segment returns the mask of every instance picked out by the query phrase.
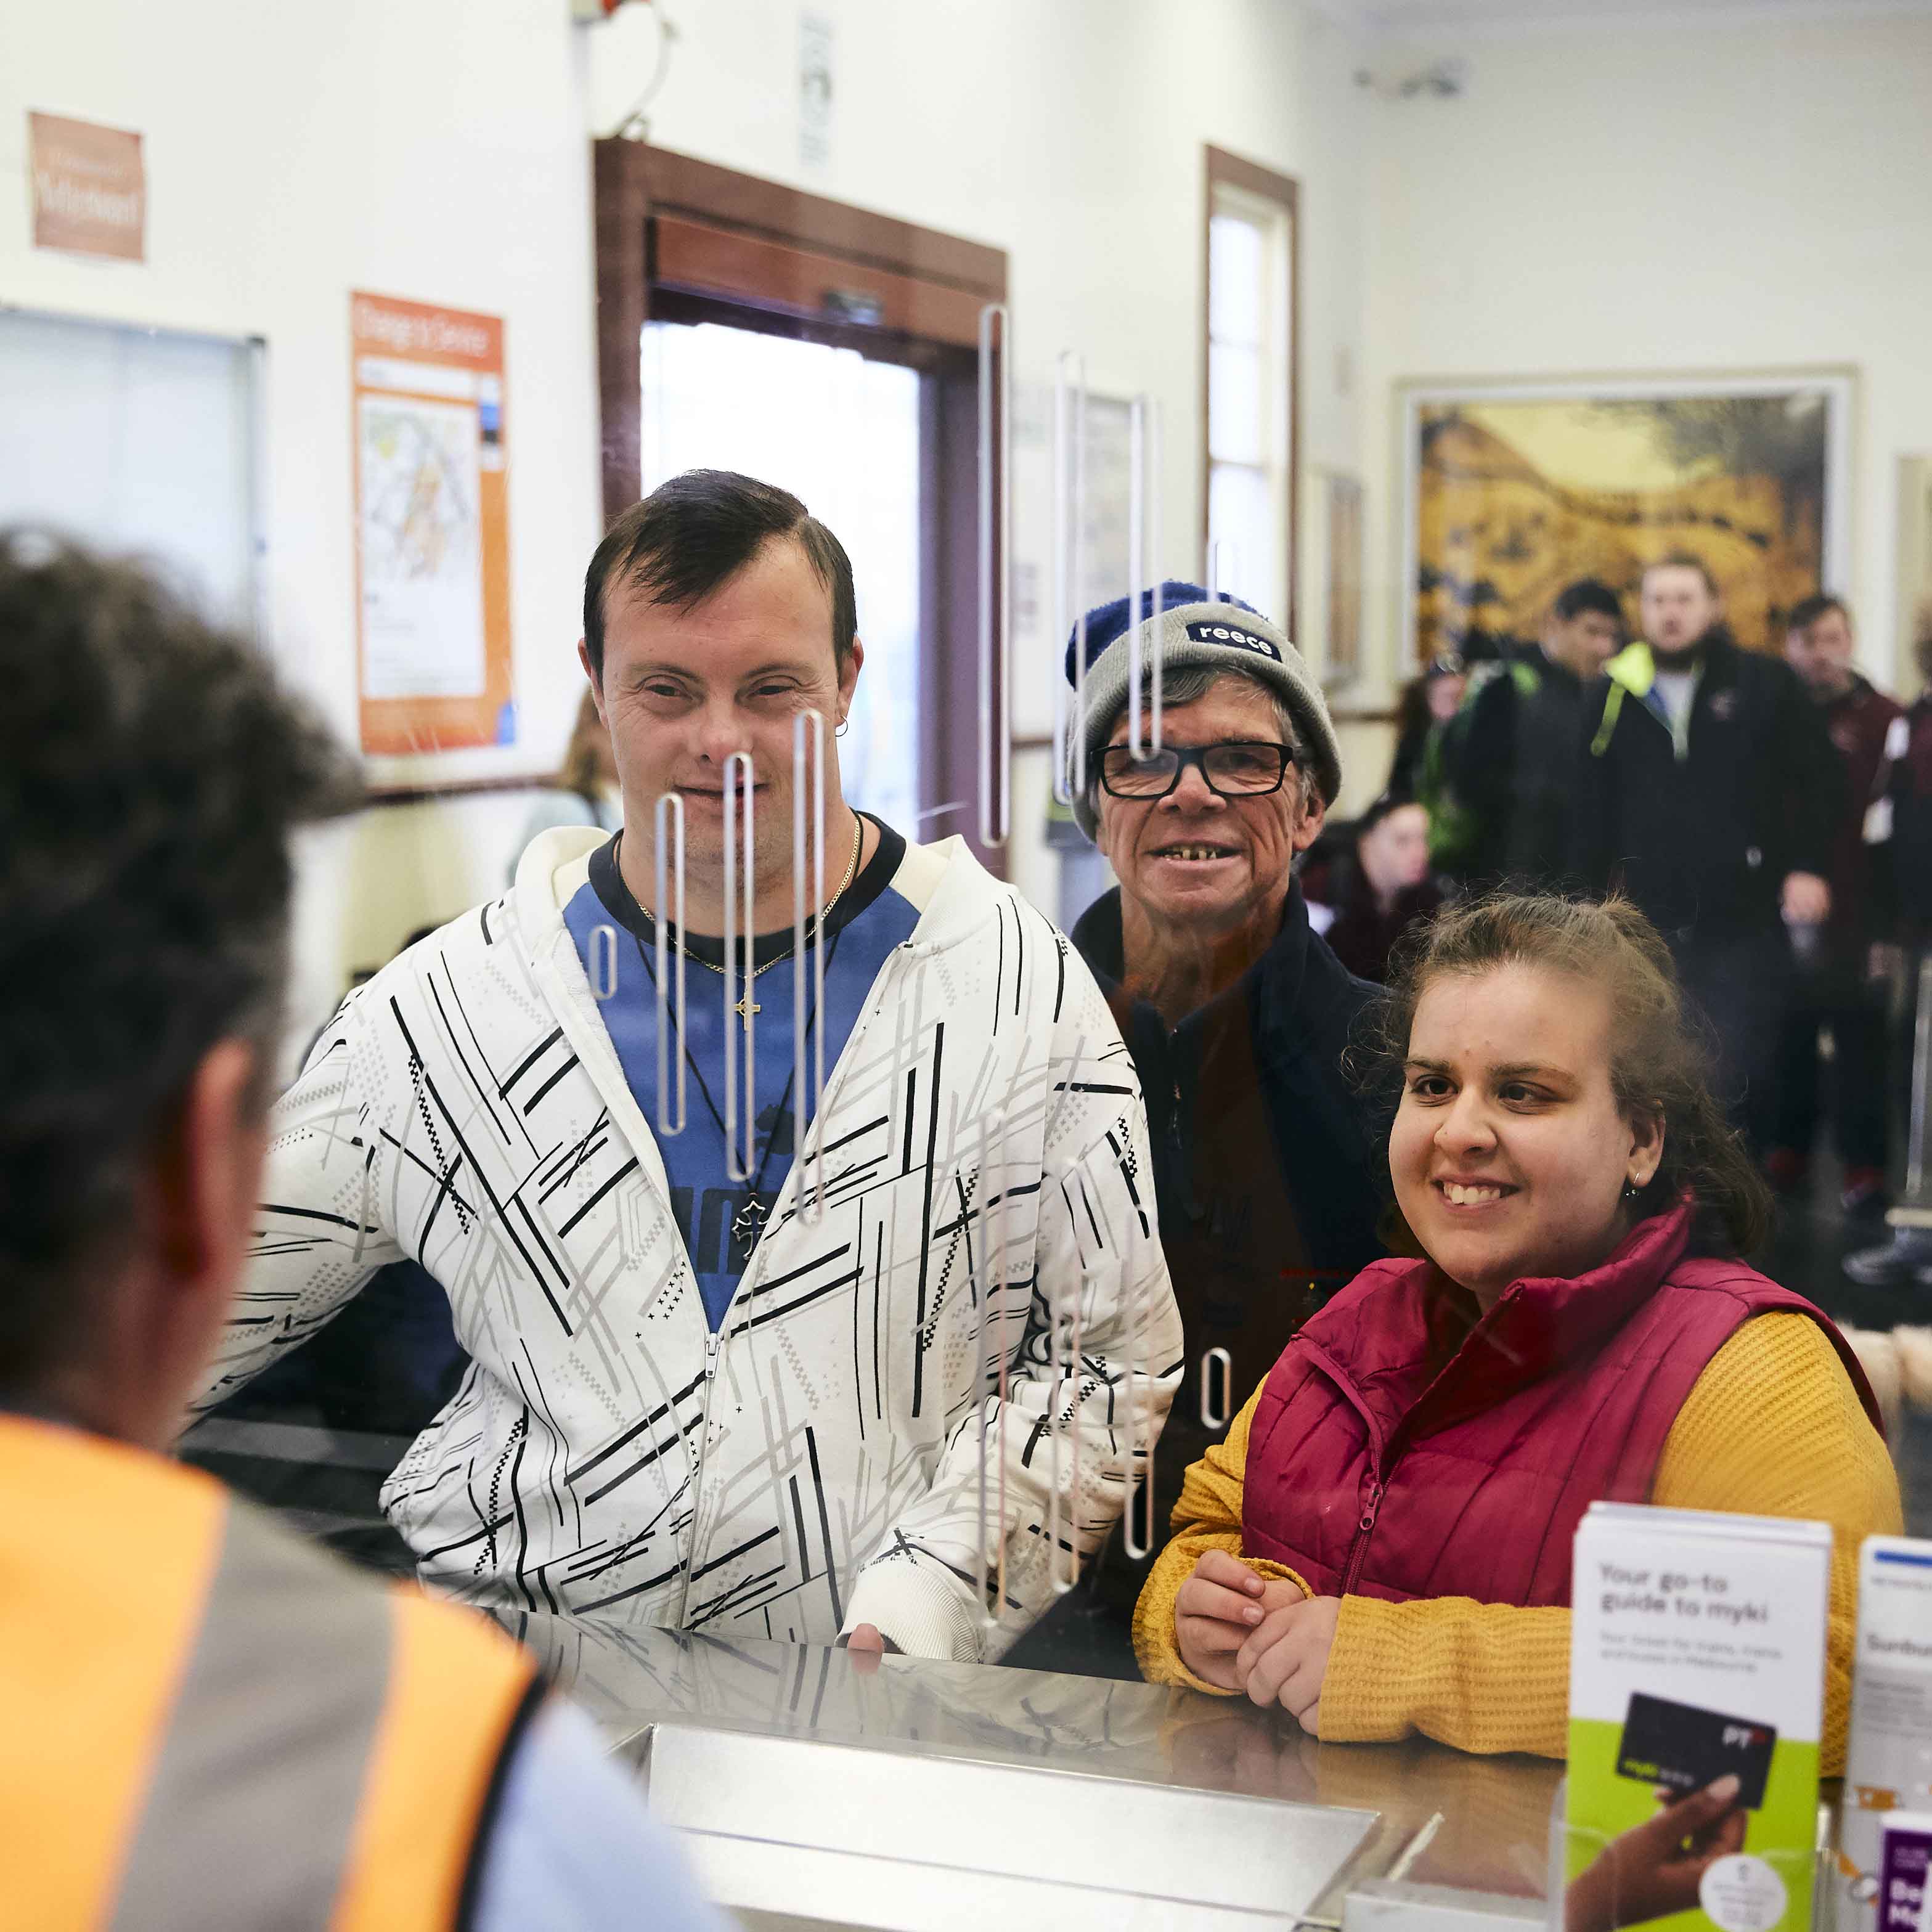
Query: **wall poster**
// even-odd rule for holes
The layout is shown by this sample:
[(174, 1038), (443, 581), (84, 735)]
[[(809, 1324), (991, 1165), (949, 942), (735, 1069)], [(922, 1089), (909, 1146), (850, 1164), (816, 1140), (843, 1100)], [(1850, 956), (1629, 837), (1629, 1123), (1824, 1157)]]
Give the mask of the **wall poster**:
[(517, 719), (512, 682), (504, 403), (503, 328), (501, 319), (359, 292), (352, 294), (352, 405), (362, 746), (370, 754), (408, 754), (514, 743)]
[(1697, 554), (1719, 579), (1732, 630), (1749, 648), (1779, 649), (1784, 613), (1813, 591), (1849, 588), (1849, 440), (1854, 379), (1849, 370), (1754, 375), (1570, 379), (1534, 382), (1402, 385), (1406, 626), (1412, 662), (1482, 644), (1533, 640), (1554, 595), (1578, 577), (1598, 576), (1634, 602), (1645, 563), (1673, 549)]
[(146, 178), (141, 134), (32, 111), (28, 114), (34, 245), (139, 262), (145, 260)]

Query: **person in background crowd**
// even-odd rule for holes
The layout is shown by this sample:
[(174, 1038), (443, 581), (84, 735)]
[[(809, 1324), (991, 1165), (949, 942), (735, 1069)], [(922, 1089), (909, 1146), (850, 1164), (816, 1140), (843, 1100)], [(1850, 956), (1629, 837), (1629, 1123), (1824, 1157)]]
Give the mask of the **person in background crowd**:
[(1328, 944), (1348, 970), (1363, 980), (1379, 983), (1387, 978), (1390, 955), (1396, 942), (1414, 922), (1431, 917), (1444, 902), (1445, 892), (1430, 869), (1429, 816), (1422, 805), (1384, 795), (1372, 803), (1354, 827), (1353, 865), (1344, 866), (1334, 907), (1334, 917), (1324, 934)]
[[(406, 952), (350, 997), (276, 1110), (258, 1246), (202, 1400), (218, 1399), (326, 1322), (386, 1262), (414, 1254), (443, 1286), (470, 1367), (458, 1396), (418, 1438), (382, 1494), (424, 1581), (510, 1611), (609, 1610), (638, 1622), (979, 1661), (1052, 1599), (1050, 1520), (1080, 1556), (1105, 1542), (1178, 1379), (1180, 1329), (1153, 1221), (1144, 1114), (1125, 1050), (1092, 978), (1048, 924), (955, 841), (921, 848), (844, 803), (836, 740), (864, 663), (850, 562), (836, 537), (788, 493), (733, 472), (698, 470), (673, 478), (616, 520), (590, 560), (580, 654), (616, 752), (626, 830), (556, 829), (526, 851), (513, 888)], [(808, 712), (821, 720), (824, 886), (808, 887), (803, 965), (824, 945), (824, 996), (800, 1055), (792, 1036), (794, 722)], [(688, 997), (657, 982), (656, 806), (667, 792), (682, 805), (686, 893), (662, 937)], [(725, 950), (727, 781), (746, 775), (752, 854), (733, 889), (764, 926)], [(1076, 1312), (1084, 1372), (1075, 1396), (1060, 1388), (1046, 1320)], [(667, 1064), (685, 1066), (683, 1130), (659, 1135), (674, 1097), (658, 1090), (659, 1012)], [(1006, 1602), (988, 1605), (979, 1574), (1004, 1548)], [(823, 1046), (823, 1106), (807, 1079)]]
[(1467, 689), (1468, 673), (1463, 658), (1454, 652), (1444, 652), (1431, 659), (1422, 673), (1403, 686), (1397, 705), (1397, 742), (1384, 791), (1392, 796), (1412, 799), (1420, 796), (1426, 782), (1428, 753), (1434, 736), (1457, 712)]
[[(1293, 862), (1316, 838), (1342, 779), (1337, 742), (1320, 689), (1298, 651), (1275, 626), (1245, 604), (1210, 599), (1199, 586), (1169, 580), (1140, 598), (1143, 676), (1162, 681), (1162, 750), (1138, 756), (1130, 742), (1130, 619), (1125, 598), (1088, 614), (1084, 710), (1076, 722), (1085, 766), (1071, 772), (1078, 821), (1106, 855), (1121, 884), (1087, 909), (1071, 936), (1114, 1006), (1149, 1101), (1161, 1236), (1180, 1299), (1187, 1363), (1222, 1347), (1232, 1368), (1204, 1418), (1196, 1377), (1176, 1401), (1156, 1472), (1156, 1520), (1163, 1524), (1185, 1466), (1220, 1434), (1211, 1414), (1228, 1415), (1319, 1301), (1382, 1250), (1377, 1229), (1386, 1201), (1367, 1114), (1340, 1069), (1352, 1025), (1370, 995), (1312, 931)], [(1109, 1589), (1138, 1588), (1109, 1551)], [(1124, 1666), (1129, 1597), (1118, 1597)], [(1078, 631), (1068, 644), (1067, 675), (1072, 681)], [(1151, 731), (1151, 705), (1143, 698), (1142, 730)]]
[(673, 1932), (719, 1928), (586, 1718), (541, 1690), (531, 1659), (472, 1615), (359, 1575), (164, 1454), (225, 1317), (252, 1232), (288, 942), (291, 829), (350, 809), (358, 788), (346, 755), (278, 691), (258, 649), (214, 631), (143, 574), (37, 537), (0, 533), (0, 1676), (8, 1719), (0, 1745), (0, 1810), (10, 1848), (4, 1918), (42, 1932), (117, 1925), (194, 1925), (220, 1932), (274, 1925), (607, 1928), (634, 1924), (638, 1898)]
[(1666, 948), (1633, 905), (1500, 895), (1444, 911), (1407, 952), (1384, 1008), (1382, 1056), (1400, 1088), (1387, 1152), (1398, 1202), (1426, 1258), (1375, 1264), (1302, 1329), (1220, 1447), (1196, 1467), (1136, 1614), (1136, 1644), (1149, 1677), (1280, 1706), (1324, 1741), (1390, 1740), (1418, 1732), (1472, 1751), (1566, 1752), (1573, 1533), (1596, 1498), (1825, 1520), (1834, 1528), (1822, 1769), (1844, 1764), (1861, 1539), (1900, 1525), (1900, 1491), (1862, 1371), (1827, 1317), (1740, 1260), (1767, 1232), (1768, 1192), (1709, 1094)]
[[(622, 825), (622, 795), (610, 734), (598, 711), (594, 692), (585, 691), (561, 766), (541, 799), (532, 807), (515, 850), (518, 857), (541, 832), (561, 826), (596, 826), (607, 832), (616, 832)], [(508, 875), (514, 880), (516, 862), (513, 860)]]
[(1785, 656), (1824, 720), (1841, 777), (1832, 818), (1831, 914), (1822, 928), (1793, 928), (1799, 950), (1798, 994), (1786, 1018), (1767, 1175), (1782, 1192), (1802, 1186), (1820, 1116), (1819, 1034), (1828, 1028), (1833, 1042), (1829, 1108), (1842, 1166), (1841, 1204), (1848, 1214), (1881, 1208), (1885, 1190), (1886, 1021), (1882, 997), (1870, 972), (1876, 932), (1867, 818), (1877, 796), (1888, 734), (1902, 708), (1852, 668), (1854, 638), (1850, 610), (1840, 598), (1820, 595), (1802, 600), (1790, 614)]
[(1555, 599), (1535, 644), (1474, 673), (1463, 704), (1442, 734), (1443, 797), (1433, 805), (1431, 852), (1434, 862), (1468, 883), (1556, 885), (1569, 866), (1570, 812), (1576, 787), (1580, 722), (1586, 686), (1600, 674), (1624, 640), (1622, 605), (1615, 592), (1596, 578), (1584, 578), (1569, 584)]
[(1718, 1031), (1720, 1090), (1756, 1152), (1768, 1145), (1782, 1026), (1795, 976), (1789, 928), (1822, 926), (1832, 910), (1828, 872), (1844, 786), (1817, 711), (1787, 664), (1741, 650), (1726, 628), (1717, 581), (1697, 557), (1680, 551), (1648, 566), (1641, 584), (1643, 636), (1616, 656), (1586, 694), (1571, 841), (1573, 873), (1591, 891), (1625, 892), (1665, 935), (1689, 995)]
[[(1888, 731), (1874, 830), (1883, 835), (1874, 844), (1874, 925), (1882, 938), (1878, 964), (1899, 988), (1898, 1023), (1892, 1029), (1892, 1077), (1887, 1082), (1894, 1127), (1894, 1154), (1900, 1163), (1911, 1133), (1920, 980), (1924, 960), (1932, 952), (1932, 602), (1918, 612), (1913, 656), (1922, 685), (1919, 697)], [(1863, 1286), (1892, 1287), (1911, 1282), (1932, 1288), (1932, 1230), (1901, 1225), (1888, 1242), (1849, 1256), (1844, 1264), (1847, 1276)]]

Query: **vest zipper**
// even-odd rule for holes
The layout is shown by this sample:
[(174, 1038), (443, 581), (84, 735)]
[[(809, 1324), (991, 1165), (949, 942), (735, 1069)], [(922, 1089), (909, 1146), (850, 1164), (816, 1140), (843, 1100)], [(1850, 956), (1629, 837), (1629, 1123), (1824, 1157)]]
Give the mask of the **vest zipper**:
[(1340, 1594), (1344, 1597), (1353, 1592), (1365, 1561), (1368, 1544), (1375, 1527), (1385, 1486), (1378, 1478), (1372, 1481), (1360, 1518), (1344, 1573)]

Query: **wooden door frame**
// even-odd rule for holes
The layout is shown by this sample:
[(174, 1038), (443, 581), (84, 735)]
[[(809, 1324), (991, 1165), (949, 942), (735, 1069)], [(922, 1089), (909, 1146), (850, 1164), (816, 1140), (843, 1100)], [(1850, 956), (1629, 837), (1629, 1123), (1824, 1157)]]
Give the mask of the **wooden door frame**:
[[(940, 819), (934, 808), (977, 794), (976, 345), (980, 311), (986, 303), (1006, 300), (1007, 262), (1004, 250), (823, 198), (634, 140), (608, 138), (593, 143), (602, 500), (606, 524), (636, 501), (642, 473), (641, 331), (654, 309), (682, 320), (736, 314), (750, 326), (844, 346), (917, 368), (921, 372), (920, 824), (903, 829), (914, 838), (962, 832), (983, 863), (1003, 875), (1004, 852), (979, 844), (976, 808)], [(975, 731), (961, 736), (960, 719), (975, 719)]]
[[(962, 314), (1007, 297), (1007, 263), (1004, 250), (838, 202), (635, 140), (611, 138), (593, 143), (602, 498), (607, 522), (635, 500), (641, 469), (641, 334), (658, 277), (652, 254), (652, 220), (658, 216), (676, 224), (680, 278), (690, 292), (852, 328), (857, 304), (876, 303), (886, 331), (958, 345)], [(814, 271), (844, 271), (838, 284), (825, 284), (815, 307), (808, 299)], [(708, 241), (710, 253), (696, 268), (689, 265)]]

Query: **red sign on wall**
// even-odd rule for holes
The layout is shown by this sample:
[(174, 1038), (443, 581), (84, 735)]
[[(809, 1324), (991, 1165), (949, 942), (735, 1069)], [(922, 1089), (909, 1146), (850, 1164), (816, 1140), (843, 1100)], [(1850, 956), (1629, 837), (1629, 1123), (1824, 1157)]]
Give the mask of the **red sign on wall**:
[(145, 260), (146, 190), (141, 135), (36, 112), (29, 112), (29, 147), (34, 245), (141, 262)]

